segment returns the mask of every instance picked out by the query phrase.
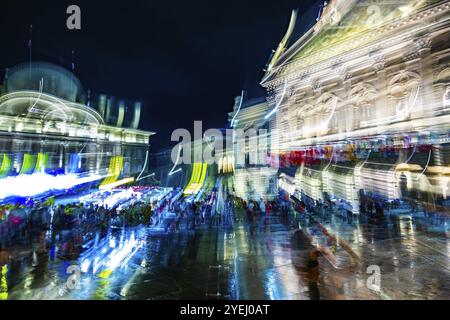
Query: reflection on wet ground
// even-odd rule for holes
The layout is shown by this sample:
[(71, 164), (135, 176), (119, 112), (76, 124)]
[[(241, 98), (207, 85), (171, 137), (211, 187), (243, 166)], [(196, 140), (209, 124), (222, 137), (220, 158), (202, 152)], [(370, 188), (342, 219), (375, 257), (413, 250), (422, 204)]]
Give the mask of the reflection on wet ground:
[[(312, 217), (288, 216), (278, 215), (260, 219), (253, 227), (245, 224), (241, 218), (237, 220), (232, 228), (201, 226), (194, 231), (185, 229), (175, 233), (156, 232), (147, 228), (114, 229), (102, 237), (98, 236), (79, 250), (74, 250), (66, 243), (51, 247), (44, 253), (37, 248), (17, 249), (1, 256), (1, 277), (0, 298), (9, 299), (309, 299), (305, 258), (312, 247), (309, 240), (328, 248), (333, 254), (333, 260), (321, 255), (319, 259), (320, 273), (319, 288), (322, 299), (450, 299), (450, 245), (447, 234), (432, 227), (426, 229), (427, 219), (417, 219), (407, 215), (389, 215), (379, 221), (365, 221), (363, 217), (349, 221), (337, 214), (326, 213)], [(369, 274), (366, 269), (372, 265), (379, 266), (381, 274), (380, 291), (368, 289)], [(330, 241), (330, 234), (336, 241), (337, 245)]]

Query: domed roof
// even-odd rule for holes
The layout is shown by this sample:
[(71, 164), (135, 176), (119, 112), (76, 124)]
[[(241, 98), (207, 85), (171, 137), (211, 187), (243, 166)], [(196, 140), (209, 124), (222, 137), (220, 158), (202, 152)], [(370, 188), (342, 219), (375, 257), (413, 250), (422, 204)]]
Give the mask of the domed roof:
[(18, 91), (41, 91), (69, 101), (75, 102), (78, 101), (83, 93), (83, 89), (79, 80), (73, 73), (60, 66), (44, 62), (33, 62), (31, 63), (24, 63), (9, 69), (5, 78), (5, 88), (7, 93)]
[[(21, 91), (6, 94), (0, 97), (0, 116), (13, 117), (18, 120), (23, 118), (34, 119), (39, 119), (44, 121), (51, 121), (71, 123), (88, 126), (97, 126), (105, 124), (103, 119), (97, 111), (87, 106), (77, 103), (70, 102), (47, 94), (31, 91)], [(4, 121), (11, 122), (6, 118), (0, 120), (0, 124)]]

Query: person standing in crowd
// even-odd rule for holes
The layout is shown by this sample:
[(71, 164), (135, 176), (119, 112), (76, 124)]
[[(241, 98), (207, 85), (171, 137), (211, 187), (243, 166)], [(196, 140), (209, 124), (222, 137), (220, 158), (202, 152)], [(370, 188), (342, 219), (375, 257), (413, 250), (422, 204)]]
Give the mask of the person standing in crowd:
[(270, 202), (268, 201), (266, 205), (266, 216), (269, 217), (271, 212), (272, 207)]
[(250, 200), (249, 203), (246, 209), (246, 218), (248, 226), (249, 232), (252, 236), (254, 233), (254, 225), (253, 227), (254, 221), (254, 206), (252, 202)]
[(266, 216), (266, 205), (263, 199), (264, 198), (260, 198), (258, 205), (260, 210), (260, 226), (263, 226), (265, 224)]
[(266, 211), (266, 206), (264, 201), (261, 197), (258, 204), (261, 212), (261, 213), (265, 215)]
[(52, 221), (52, 241), (53, 243), (56, 239), (57, 234), (60, 241), (62, 238), (63, 223), (64, 215), (64, 210), (65, 206), (63, 205), (59, 205), (54, 212), (53, 218)]

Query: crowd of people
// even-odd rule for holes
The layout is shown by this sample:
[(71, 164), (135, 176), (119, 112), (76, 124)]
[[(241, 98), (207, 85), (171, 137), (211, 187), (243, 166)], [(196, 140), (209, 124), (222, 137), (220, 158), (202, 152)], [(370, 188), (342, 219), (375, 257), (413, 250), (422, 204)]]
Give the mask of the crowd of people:
[(233, 222), (234, 208), (232, 197), (228, 195), (223, 202), (223, 210), (219, 210), (217, 206), (217, 191), (205, 192), (200, 199), (193, 199), (189, 197), (182, 197), (163, 206), (153, 216), (151, 220), (151, 225), (157, 227), (162, 227), (167, 232), (171, 232), (178, 231), (182, 229), (187, 230), (194, 230), (198, 225), (215, 226), (231, 226)]

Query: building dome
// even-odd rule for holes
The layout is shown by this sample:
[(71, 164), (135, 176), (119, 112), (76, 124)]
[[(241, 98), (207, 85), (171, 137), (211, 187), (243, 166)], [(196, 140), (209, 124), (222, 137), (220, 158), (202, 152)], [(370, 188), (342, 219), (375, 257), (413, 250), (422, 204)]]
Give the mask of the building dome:
[(5, 89), (7, 93), (19, 91), (40, 91), (73, 102), (79, 101), (84, 96), (82, 87), (78, 78), (71, 72), (60, 66), (44, 62), (33, 62), (31, 63), (24, 63), (16, 66), (8, 70), (5, 77)]

